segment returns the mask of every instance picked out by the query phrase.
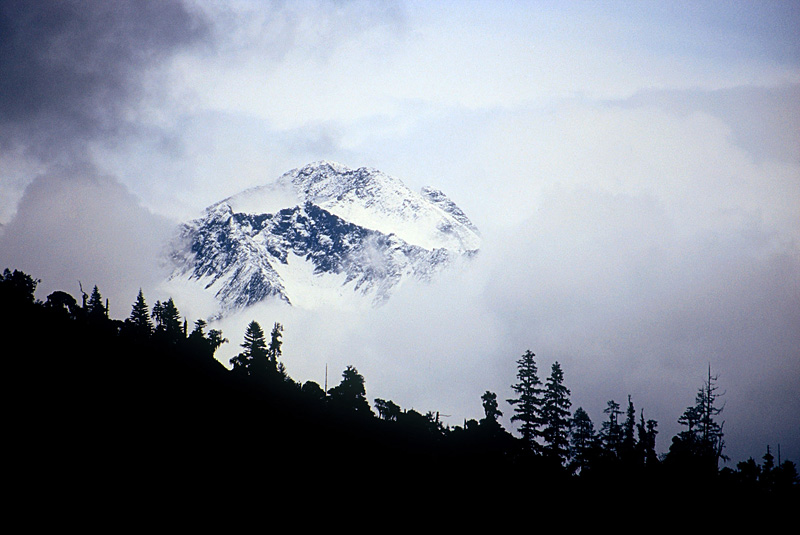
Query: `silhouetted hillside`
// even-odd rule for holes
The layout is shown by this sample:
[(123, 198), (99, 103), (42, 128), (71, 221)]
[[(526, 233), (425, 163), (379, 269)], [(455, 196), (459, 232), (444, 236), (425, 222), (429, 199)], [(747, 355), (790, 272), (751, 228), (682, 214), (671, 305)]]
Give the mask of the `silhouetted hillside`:
[[(565, 492), (575, 500), (605, 493), (673, 498), (690, 494), (700, 486), (713, 498), (797, 498), (797, 470), (789, 460), (776, 467), (768, 452), (762, 466), (752, 460), (733, 469), (717, 469), (722, 434), (709, 417), (704, 435), (702, 407), (692, 405), (681, 418), (689, 419), (687, 431), (675, 437), (669, 453), (660, 459), (653, 450), (656, 422), (638, 420), (629, 397), (627, 414), (612, 401), (599, 434), (581, 408), (569, 418), (569, 390), (560, 386), (563, 375), (557, 364), (544, 384), (538, 379), (533, 352), (528, 352), (518, 361), (520, 383), (514, 386), (522, 401), (515, 405), (515, 419), (530, 423), (531, 434), (516, 438), (499, 424), (496, 395), (487, 391), (483, 398), (485, 417), (451, 428), (441, 424), (437, 415), (402, 409), (389, 400), (376, 399), (372, 405), (365, 398), (364, 379), (352, 366), (343, 371), (341, 383), (325, 392), (316, 383), (295, 383), (280, 363), (282, 326), (275, 324), (269, 339), (253, 321), (230, 371), (213, 357), (223, 337), (198, 321), (190, 332), (171, 299), (154, 305), (152, 315), (141, 293), (128, 320), (110, 319), (97, 287), (79, 302), (65, 292), (54, 292), (44, 303), (33, 300), (36, 281), (24, 273), (6, 271), (0, 281), (0, 321), (7, 344), (5, 366), (10, 478), (18, 492), (37, 494), (45, 487), (67, 493), (78, 482), (100, 501), (135, 494), (145, 487), (149, 496), (226, 495), (231, 501), (294, 492), (326, 497), (329, 502), (394, 503), (403, 496), (429, 497), (443, 502), (501, 499), (506, 504), (553, 499)], [(703, 388), (709, 416), (714, 414), (714, 381), (710, 374)], [(544, 397), (524, 397), (540, 387)]]

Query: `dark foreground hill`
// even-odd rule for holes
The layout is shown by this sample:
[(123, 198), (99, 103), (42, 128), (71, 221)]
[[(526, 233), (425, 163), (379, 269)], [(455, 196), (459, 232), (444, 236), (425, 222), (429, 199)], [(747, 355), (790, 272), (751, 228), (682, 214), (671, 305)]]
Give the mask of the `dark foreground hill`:
[[(425, 416), (409, 412), (401, 422), (381, 421), (370, 412), (362, 415), (328, 401), (321, 389), (303, 388), (286, 377), (256, 377), (232, 372), (219, 363), (209, 351), (193, 346), (185, 336), (177, 341), (162, 333), (141, 338), (126, 328), (125, 322), (85, 316), (39, 303), (9, 300), (6, 294), (0, 324), (7, 343), (4, 377), (7, 407), (6, 434), (14, 486), (24, 494), (38, 494), (44, 487), (70, 500), (76, 497), (69, 490), (76, 484), (90, 492), (92, 500), (136, 496), (145, 487), (147, 496), (167, 495), (244, 493), (242, 497), (280, 495), (300, 489), (334, 502), (349, 496), (361, 500), (375, 498), (374, 492), (427, 494), (436, 485), (444, 485), (454, 493), (478, 473), (480, 444), (456, 453), (455, 440), (446, 445)], [(487, 467), (480, 484), (493, 477)]]
[[(296, 384), (277, 361), (265, 357), (275, 348), (244, 343), (239, 365), (229, 370), (214, 359), (214, 338), (199, 322), (192, 333), (178, 323), (177, 309), (156, 303), (157, 326), (136, 327), (136, 305), (128, 321), (111, 320), (98, 295), (86, 296), (82, 305), (61, 291), (50, 295), (45, 303), (33, 301), (34, 280), (24, 274), (6, 272), (0, 284), (0, 324), (5, 342), (4, 361), (6, 484), (26, 507), (73, 509), (81, 504), (115, 509), (165, 507), (179, 503), (211, 503), (256, 511), (277, 499), (328, 506), (366, 506), (396, 511), (412, 501), (417, 512), (428, 503), (437, 508), (458, 507), (487, 514), (499, 505), (512, 511), (538, 504), (600, 503), (628, 499), (631, 503), (676, 504), (702, 496), (705, 503), (797, 499), (796, 471), (788, 483), (766, 489), (742, 472), (702, 474), (690, 458), (678, 456), (649, 464), (646, 468), (601, 462), (579, 474), (532, 451), (489, 417), (454, 428), (444, 428), (434, 415), (401, 410), (390, 401), (375, 400), (377, 416), (363, 396), (363, 378), (350, 366), (343, 374), (342, 383), (326, 392), (314, 383)], [(258, 369), (251, 357), (263, 349), (267, 367)]]

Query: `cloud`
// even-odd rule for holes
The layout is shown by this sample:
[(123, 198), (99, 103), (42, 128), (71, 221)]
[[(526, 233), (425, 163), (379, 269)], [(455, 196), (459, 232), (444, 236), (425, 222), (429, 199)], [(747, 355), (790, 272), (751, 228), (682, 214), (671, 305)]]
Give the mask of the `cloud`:
[[(204, 7), (208, 18), (216, 21), (215, 32), (225, 44), (223, 55), (184, 57), (175, 80), (177, 87), (203, 88), (194, 92), (197, 105), (204, 109), (257, 115), (275, 129), (285, 130), (331, 121), (347, 124), (378, 116), (389, 122), (408, 118), (403, 112), (409, 103), (467, 109), (511, 109), (573, 97), (617, 99), (627, 98), (642, 90), (696, 88), (711, 90), (754, 84), (773, 85), (799, 80), (796, 56), (775, 52), (764, 62), (754, 38), (739, 27), (752, 13), (699, 8), (697, 20), (687, 21), (677, 9), (619, 10), (615, 6), (491, 3), (473, 2), (455, 9), (445, 4), (410, 3), (381, 3), (377, 9), (359, 2), (310, 2), (290, 5), (250, 4)], [(774, 51), (791, 40), (786, 29), (771, 36)], [(765, 22), (785, 20), (758, 12), (761, 31)]]
[[(780, 439), (786, 455), (798, 455), (790, 437), (797, 424), (793, 392), (800, 377), (796, 325), (800, 318), (800, 256), (796, 223), (800, 198), (797, 165), (784, 158), (754, 158), (749, 144), (740, 142), (730, 119), (736, 108), (708, 109), (698, 97), (690, 109), (653, 104), (572, 103), (553, 109), (483, 115), (463, 123), (475, 127), (452, 135), (473, 139), (473, 153), (449, 157), (433, 177), (452, 182), (434, 185), (469, 199), (467, 212), (483, 230), (484, 244), (476, 263), (464, 272), (447, 274), (432, 286), (407, 285), (383, 308), (362, 315), (327, 309), (310, 313), (294, 310), (249, 311), (255, 316), (285, 323), (286, 365), (294, 378), (320, 381), (327, 363), (331, 382), (350, 363), (366, 377), (369, 396), (389, 398), (407, 408), (441, 411), (452, 426), (481, 415), (480, 396), (487, 388), (505, 400), (515, 376), (514, 362), (527, 348), (539, 355), (542, 376), (556, 359), (563, 365), (575, 408), (581, 404), (599, 424), (607, 399), (623, 402), (630, 393), (637, 408), (660, 423), (659, 448), (664, 451), (679, 428), (676, 418), (691, 404), (709, 363), (720, 377), (725, 396), (729, 452), (736, 460), (759, 454), (765, 445)], [(741, 105), (788, 106), (791, 101), (760, 99), (766, 91), (753, 91)], [(411, 151), (420, 157), (416, 174), (425, 175), (426, 149)]]
[(202, 23), (178, 2), (139, 2), (131, 0), (111, 3), (99, 1), (63, 2), (4, 2), (0, 17), (0, 53), (3, 75), (0, 79), (0, 91), (4, 95), (0, 113), (0, 123), (3, 127), (2, 146), (21, 143), (38, 153), (46, 153), (64, 145), (115, 133), (124, 119), (124, 112), (141, 89), (141, 74), (152, 64), (162, 59), (173, 50), (194, 40), (202, 33)]
[[(686, 236), (664, 205), (648, 197), (582, 191), (554, 193), (541, 201), (541, 210), (504, 234), (484, 233), (484, 246), (474, 263), (446, 273), (431, 285), (406, 283), (384, 307), (367, 311), (343, 311), (331, 306), (309, 311), (273, 305), (252, 308), (221, 326), (234, 344), (241, 340), (241, 326), (252, 318), (269, 326), (274, 320), (284, 324), (284, 361), (292, 378), (323, 383), (327, 367), (329, 387), (337, 383), (340, 371), (352, 363), (366, 378), (369, 398), (391, 399), (405, 408), (440, 412), (451, 426), (481, 415), (480, 395), (487, 389), (496, 392), (501, 400), (512, 396), (516, 359), (528, 348), (537, 354), (541, 377), (546, 377), (554, 360), (562, 363), (574, 408), (584, 406), (599, 427), (606, 400), (624, 401), (631, 394), (636, 408), (660, 423), (659, 449), (666, 452), (670, 437), (680, 431), (677, 418), (692, 401), (710, 363), (725, 395), (729, 453), (737, 460), (759, 453), (766, 444), (781, 440), (786, 456), (798, 455), (791, 435), (797, 424), (798, 404), (794, 397), (800, 372), (797, 349), (800, 339), (794, 327), (800, 319), (800, 257), (796, 249), (773, 241), (770, 230), (756, 224), (731, 229), (724, 235), (708, 229)], [(224, 349), (235, 354), (236, 344)]]
[(132, 0), (110, 2), (98, 1), (29, 2), (11, 0), (0, 7), (0, 107), (0, 157), (15, 161), (15, 166), (4, 166), (0, 195), (4, 200), (1, 216), (9, 217), (14, 213), (10, 203), (18, 201), (22, 190), (37, 172), (49, 165), (67, 165), (87, 158), (87, 147), (94, 143), (115, 144), (121, 137), (142, 126), (137, 116), (142, 110), (137, 108), (147, 92), (158, 86), (152, 82), (153, 69), (176, 51), (200, 40), (205, 34), (205, 23), (179, 1), (151, 2)]
[(725, 90), (705, 91), (694, 89), (663, 91), (648, 90), (640, 92), (620, 104), (626, 107), (654, 107), (678, 115), (686, 115), (694, 113), (705, 113), (720, 119), (731, 129), (732, 141), (745, 150), (757, 162), (773, 160), (800, 163), (800, 108), (797, 104), (800, 100), (800, 84), (781, 84), (771, 87), (741, 86)]
[[(584, 191), (563, 191), (544, 200), (540, 211), (505, 240), (496, 273), (487, 291), (511, 338), (532, 347), (546, 361), (561, 360), (576, 402), (597, 419), (606, 399), (621, 399), (628, 394), (658, 422), (666, 438), (679, 431), (675, 419), (691, 402), (708, 363), (721, 377), (726, 390), (730, 453), (739, 458), (746, 451), (758, 451), (757, 441), (768, 443), (789, 434), (796, 425), (797, 404), (793, 395), (800, 373), (796, 347), (800, 337), (791, 325), (800, 320), (800, 288), (796, 275), (800, 270), (800, 255), (794, 245), (773, 241), (772, 230), (757, 224), (731, 227), (724, 233), (700, 228), (692, 237), (682, 234), (672, 215), (651, 199)], [(747, 412), (771, 412), (770, 422), (754, 425)]]
[[(546, 110), (533, 109), (497, 116), (479, 136), (480, 153), (474, 153), (468, 164), (483, 172), (487, 183), (482, 185), (487, 195), (482, 197), (484, 208), (497, 213), (501, 206), (504, 219), (517, 222), (539, 206), (539, 199), (553, 189), (586, 189), (625, 195), (648, 196), (662, 203), (685, 233), (711, 228), (722, 230), (752, 217), (762, 218), (788, 238), (798, 240), (796, 221), (800, 216), (800, 185), (795, 178), (800, 171), (800, 163), (756, 158), (734, 142), (731, 129), (725, 120), (703, 111), (684, 114), (648, 106), (632, 108), (615, 104), (574, 104)], [(503, 180), (503, 187), (491, 187), (490, 181)]]
[(110, 301), (112, 316), (124, 318), (128, 316), (139, 287), (148, 288), (163, 280), (165, 275), (160, 264), (164, 243), (174, 228), (173, 224), (149, 212), (113, 177), (101, 175), (89, 164), (77, 164), (38, 176), (26, 189), (15, 216), (2, 230), (0, 237), (0, 264), (1, 268), (19, 269), (42, 281), (37, 292), (37, 298), (44, 300), (53, 290), (62, 290), (78, 296), (78, 281), (82, 282), (85, 291), (89, 292), (95, 284)]

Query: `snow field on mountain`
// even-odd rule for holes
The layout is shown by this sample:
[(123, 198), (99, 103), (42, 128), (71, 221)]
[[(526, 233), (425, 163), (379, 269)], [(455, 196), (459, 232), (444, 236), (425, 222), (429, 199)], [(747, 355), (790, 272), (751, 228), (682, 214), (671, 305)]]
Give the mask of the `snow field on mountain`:
[(385, 303), (404, 280), (415, 279), (429, 283), (435, 274), (461, 256), (471, 256), (481, 244), (477, 231), (463, 212), (440, 191), (425, 187), (422, 195), (414, 192), (397, 179), (373, 169), (350, 169), (340, 164), (322, 161), (289, 171), (271, 183), (238, 193), (207, 208), (204, 217), (185, 224), (170, 253), (175, 266), (171, 279), (194, 281), (198, 291), (213, 294), (218, 304), (214, 317), (225, 315), (267, 299), (279, 299), (298, 307), (312, 309), (330, 305), (342, 308), (371, 307)]

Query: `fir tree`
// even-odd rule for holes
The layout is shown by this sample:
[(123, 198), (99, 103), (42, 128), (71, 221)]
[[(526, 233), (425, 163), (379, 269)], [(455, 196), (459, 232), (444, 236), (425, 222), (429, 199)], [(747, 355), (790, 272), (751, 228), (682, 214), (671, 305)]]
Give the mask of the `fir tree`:
[(552, 366), (550, 375), (547, 380), (543, 396), (542, 413), (543, 427), (542, 434), (545, 444), (544, 450), (547, 455), (558, 460), (562, 465), (569, 456), (569, 422), (571, 402), (569, 398), (571, 391), (563, 385), (564, 375), (559, 363), (555, 362)]
[(575, 411), (570, 423), (570, 434), (571, 454), (573, 465), (577, 470), (582, 471), (592, 462), (597, 439), (593, 423), (587, 412), (582, 407), (578, 407)]
[(152, 317), (156, 321), (155, 332), (159, 333), (169, 340), (174, 342), (186, 336), (185, 331), (181, 324), (181, 319), (180, 314), (172, 298), (169, 298), (166, 302), (162, 303), (157, 301), (153, 308)]
[(132, 311), (128, 321), (133, 327), (136, 333), (141, 336), (149, 336), (153, 330), (153, 325), (148, 307), (145, 301), (142, 290), (140, 288), (136, 301), (132, 306)]
[(102, 297), (97, 286), (95, 285), (89, 298), (87, 304), (87, 315), (92, 320), (100, 320), (107, 319), (108, 313), (106, 306), (104, 306)]
[(187, 338), (189, 344), (196, 352), (212, 359), (216, 349), (223, 343), (228, 341), (222, 337), (222, 331), (211, 329), (206, 336), (205, 329), (208, 323), (202, 319), (197, 319), (194, 324), (194, 328)]
[(164, 307), (161, 302), (157, 300), (153, 307), (151, 314), (152, 318), (155, 322), (155, 329), (160, 331), (163, 323), (163, 311)]
[(707, 378), (697, 393), (694, 405), (687, 408), (677, 422), (687, 426), (686, 430), (681, 432), (674, 438), (668, 455), (667, 460), (686, 469), (705, 474), (716, 474), (718, 470), (719, 458), (728, 459), (723, 454), (724, 444), (722, 427), (724, 423), (720, 423), (716, 420), (723, 408), (717, 405), (718, 397), (717, 376), (712, 376), (709, 365)]
[(281, 338), (282, 336), (283, 328), (282, 324), (275, 322), (271, 334), (270, 343), (267, 352), (268, 359), (276, 366), (282, 354), (281, 348), (282, 344)]
[(169, 298), (163, 306), (162, 317), (163, 325), (165, 332), (169, 338), (176, 340), (180, 338), (182, 334), (185, 336), (185, 329), (181, 329), (181, 319), (180, 314), (172, 298)]
[(210, 329), (208, 335), (209, 344), (212, 356), (222, 343), (228, 343), (228, 339), (223, 337), (222, 331), (217, 329)]
[(635, 430), (636, 428), (635, 409), (630, 395), (628, 395), (628, 406), (626, 412), (626, 417), (621, 429), (620, 452), (620, 458), (624, 461), (631, 464), (635, 464), (636, 442)]
[(535, 354), (528, 349), (517, 362), (517, 376), (518, 382), (511, 386), (518, 397), (506, 401), (514, 407), (514, 413), (511, 417), (511, 422), (521, 422), (519, 430), (523, 440), (531, 451), (537, 452), (541, 451), (541, 446), (537, 441), (540, 435), (539, 429), (542, 423), (541, 413), (542, 399), (541, 382), (538, 377), (538, 372), (535, 360)]
[(197, 319), (194, 324), (194, 328), (192, 332), (189, 336), (190, 338), (195, 337), (193, 338), (203, 339), (205, 338), (205, 334), (204, 330), (207, 325), (206, 321), (202, 319)]
[(698, 407), (690, 405), (678, 419), (678, 422), (683, 425), (687, 426), (687, 430), (681, 434), (688, 438), (695, 436), (696, 429), (695, 428), (700, 420), (700, 413)]
[(251, 321), (248, 325), (244, 336), (244, 340), (241, 347), (245, 350), (230, 360), (234, 368), (234, 371), (248, 375), (258, 375), (262, 376), (266, 373), (267, 365), (269, 361), (267, 355), (267, 347), (264, 333), (260, 325), (255, 321)]
[(601, 429), (601, 439), (604, 450), (607, 454), (613, 457), (618, 457), (620, 448), (621, 438), (621, 428), (618, 419), (621, 413), (619, 404), (613, 400), (608, 400), (606, 409), (603, 412), (609, 416), (602, 424)]
[(267, 351), (267, 355), (269, 363), (269, 369), (277, 371), (279, 375), (284, 382), (291, 382), (284, 365), (280, 360), (282, 353), (282, 339), (283, 326), (279, 323), (275, 322), (270, 337), (270, 342)]

